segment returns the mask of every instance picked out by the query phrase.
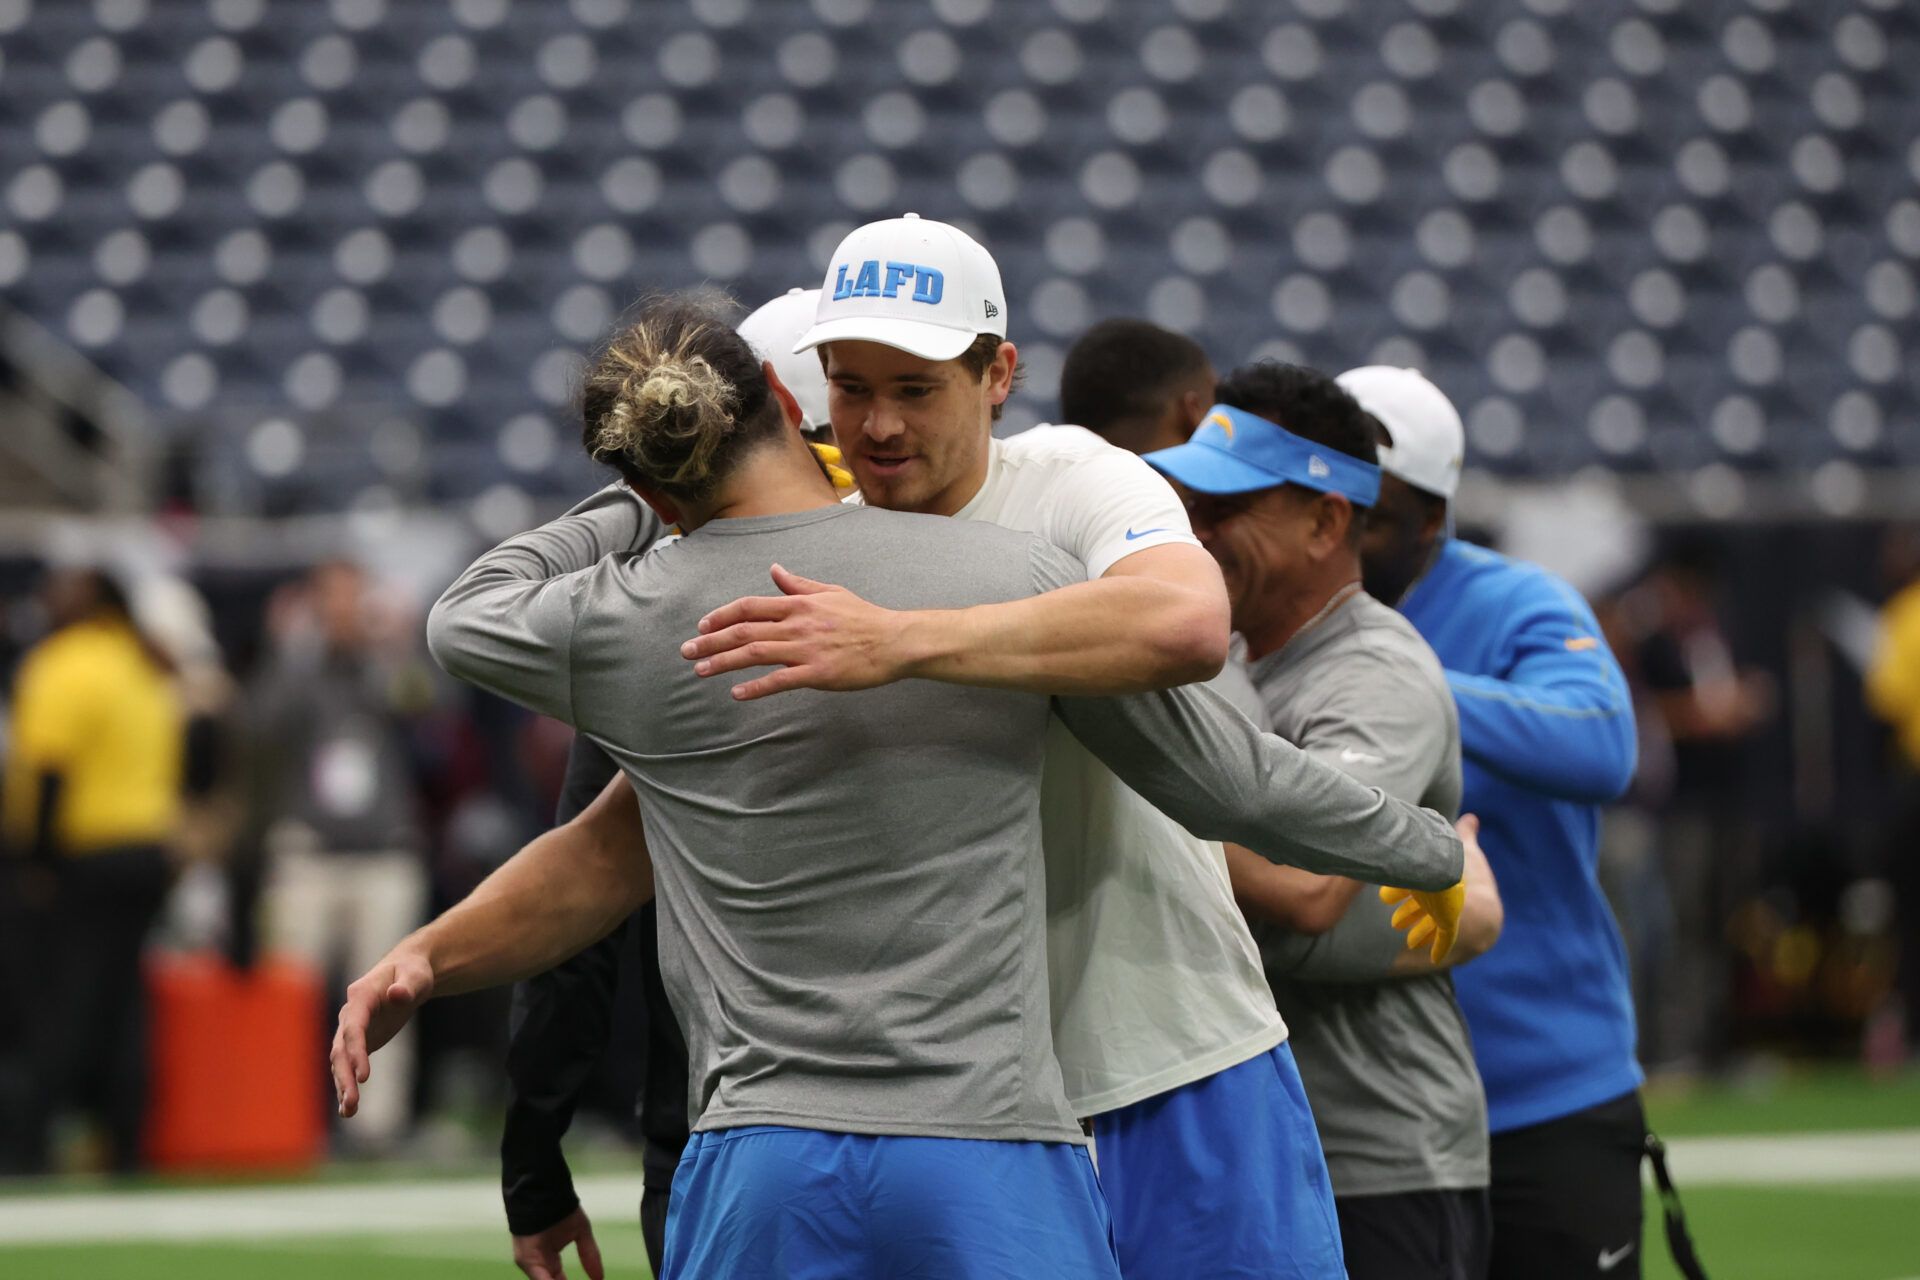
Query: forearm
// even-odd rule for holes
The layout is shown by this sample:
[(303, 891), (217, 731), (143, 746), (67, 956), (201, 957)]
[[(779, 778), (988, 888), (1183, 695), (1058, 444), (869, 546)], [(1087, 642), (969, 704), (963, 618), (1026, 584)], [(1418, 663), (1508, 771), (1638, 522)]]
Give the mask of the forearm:
[(1338, 923), (1361, 889), (1360, 882), (1344, 877), (1319, 875), (1274, 863), (1239, 845), (1226, 845), (1226, 853), (1231, 884), (1237, 902), (1250, 919), (1258, 919), (1299, 934), (1315, 935), (1327, 932)]
[(1204, 590), (1143, 576), (1112, 575), (1024, 599), (957, 610), (905, 614), (902, 645), (907, 657), (907, 675), (955, 683), (1084, 696), (1152, 691), (1212, 678), (1224, 663), (1228, 634), (1227, 610)]
[(1288, 742), (1259, 730), (1216, 693), (1202, 686), (1121, 697), (1055, 699), (1056, 712), (1072, 733), (1134, 790), (1197, 837), (1242, 845), (1269, 859), (1320, 873), (1420, 890), (1442, 890), (1460, 881), (1464, 855), (1458, 835), (1442, 816), (1393, 798), (1315, 760)]
[(413, 950), (427, 960), (434, 975), (434, 994), (449, 995), (485, 988), (543, 973), (607, 934), (653, 894), (650, 860), (609, 846), (611, 842), (583, 838), (580, 824), (570, 824), (539, 837), (485, 879), (468, 898), (402, 942), (399, 948)]
[[(1467, 877), (1465, 905), (1462, 912), (1459, 931), (1454, 947), (1439, 967), (1450, 968), (1484, 954), (1496, 944), (1504, 928), (1504, 908), (1496, 884), (1489, 878), (1477, 876), (1470, 872)], [(1417, 957), (1424, 967), (1433, 968), (1425, 949), (1415, 949), (1408, 954)]]
[(1322, 936), (1256, 930), (1268, 968), (1316, 982), (1370, 982), (1429, 973), (1451, 968), (1486, 953), (1497, 943), (1505, 920), (1497, 882), (1475, 838), (1467, 841), (1464, 892), (1454, 943), (1439, 962), (1432, 960), (1430, 946), (1406, 947), (1406, 934), (1392, 922), (1401, 905), (1383, 902), (1377, 893), (1362, 893), (1337, 925)]

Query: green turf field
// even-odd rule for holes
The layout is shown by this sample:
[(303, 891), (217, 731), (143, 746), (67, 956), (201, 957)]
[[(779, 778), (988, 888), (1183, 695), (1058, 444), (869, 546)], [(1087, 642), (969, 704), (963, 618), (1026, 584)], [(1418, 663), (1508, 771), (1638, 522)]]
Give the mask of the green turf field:
[(1803, 1068), (1741, 1083), (1681, 1087), (1655, 1082), (1645, 1093), (1649, 1122), (1657, 1132), (1670, 1137), (1861, 1131), (1888, 1129), (1920, 1129), (1920, 1069), (1882, 1078), (1869, 1078), (1853, 1067)]
[[(128, 1200), (100, 1198), (100, 1183), (15, 1185), (0, 1188), (0, 1276), (78, 1280), (515, 1280), (503, 1224), (497, 1220), (489, 1169), (472, 1168), (449, 1180), (448, 1172), (336, 1166), (280, 1198), (323, 1206), (314, 1222), (257, 1232), (221, 1218), (232, 1182), (158, 1186), (132, 1192), (161, 1230), (188, 1236), (202, 1229), (245, 1239), (105, 1242), (63, 1237), (60, 1242), (6, 1243), (7, 1209), (35, 1196), (41, 1214), (68, 1200), (87, 1207), (72, 1235), (85, 1235), (87, 1223), (124, 1217)], [(1770, 1186), (1682, 1180), (1682, 1192), (1704, 1262), (1713, 1280), (1920, 1280), (1920, 1174), (1856, 1182), (1842, 1169), (1812, 1181), (1782, 1159), (1780, 1144), (1759, 1141), (1737, 1145), (1736, 1156), (1754, 1150), (1754, 1170), (1733, 1163), (1730, 1180), (1754, 1174), (1781, 1179)], [(1801, 1134), (1864, 1134), (1891, 1129), (1911, 1134), (1920, 1160), (1920, 1074), (1876, 1082), (1849, 1070), (1785, 1074), (1759, 1084), (1651, 1093), (1648, 1112), (1681, 1152), (1690, 1143)], [(630, 1280), (650, 1277), (633, 1212), (632, 1164), (623, 1161), (606, 1174), (628, 1180), (590, 1192), (582, 1182), (610, 1276)], [(458, 1226), (444, 1221), (408, 1231), (393, 1202), (413, 1190), (426, 1190), (433, 1204), (454, 1204)], [(1646, 1280), (1678, 1280), (1666, 1256), (1657, 1201), (1648, 1198)], [(355, 1230), (358, 1215), (386, 1210), (384, 1222)], [(568, 1276), (583, 1275), (570, 1257)]]
[[(1920, 1276), (1920, 1182), (1843, 1186), (1697, 1187), (1686, 1197), (1697, 1241), (1713, 1280), (1902, 1280)], [(0, 1249), (0, 1273), (51, 1280), (261, 1280), (467, 1280), (509, 1280), (521, 1274), (506, 1261), (504, 1234), (430, 1232), (407, 1235), (291, 1239), (264, 1245), (206, 1244), (134, 1244)], [(645, 1280), (650, 1276), (637, 1227), (609, 1223), (597, 1232), (611, 1277)], [(1658, 1206), (1650, 1200), (1646, 1280), (1677, 1280), (1655, 1223)], [(569, 1276), (582, 1274), (570, 1261)]]
[[(1905, 1280), (1920, 1276), (1920, 1180), (1897, 1183), (1754, 1187), (1698, 1187), (1682, 1191), (1694, 1238), (1710, 1280)], [(1646, 1280), (1677, 1280), (1659, 1223), (1659, 1204), (1648, 1198), (1648, 1226), (1643, 1245), (1647, 1255)]]
[[(1686, 1201), (1704, 1260), (1714, 1280), (1903, 1280), (1920, 1276), (1920, 1182), (1845, 1186), (1709, 1187), (1692, 1189)], [(470, 1232), (291, 1239), (256, 1245), (153, 1243), (0, 1249), (0, 1274), (70, 1280), (360, 1280), (512, 1280), (520, 1274), (505, 1258), (505, 1233)], [(610, 1276), (638, 1280), (651, 1277), (637, 1227), (609, 1222), (597, 1231)], [(1646, 1280), (1677, 1280), (1657, 1227), (1657, 1204), (1650, 1199)], [(582, 1274), (570, 1260), (569, 1276)]]

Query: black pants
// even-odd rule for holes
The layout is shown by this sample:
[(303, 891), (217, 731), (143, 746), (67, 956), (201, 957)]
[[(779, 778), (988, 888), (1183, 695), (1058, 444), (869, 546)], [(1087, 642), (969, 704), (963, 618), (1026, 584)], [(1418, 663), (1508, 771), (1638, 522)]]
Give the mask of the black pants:
[(104, 1124), (114, 1171), (132, 1171), (142, 1164), (142, 1132), (148, 1101), (147, 998), (140, 964), (145, 937), (163, 906), (171, 880), (170, 866), (162, 848), (147, 846), (63, 857), (58, 865), (48, 933), (48, 996), (36, 1060), (38, 1146), (44, 1151), (46, 1122), (58, 1111), (77, 1107), (95, 1113)]
[(652, 1272), (656, 1277), (660, 1274), (664, 1256), (666, 1227), (670, 1197), (670, 1187), (656, 1187), (649, 1180), (644, 1187), (640, 1204), (640, 1221), (644, 1243)]
[(1491, 1225), (1488, 1193), (1485, 1189), (1420, 1191), (1370, 1196), (1344, 1196), (1335, 1198), (1349, 1280), (1485, 1280), (1488, 1271)]
[(647, 1026), (644, 1075), (639, 1099), (639, 1118), (645, 1141), (643, 1165), (645, 1181), (640, 1210), (643, 1235), (654, 1272), (658, 1276), (662, 1263), (672, 1180), (688, 1138), (687, 1113), (688, 1050), (664, 988), (657, 947), (657, 914), (653, 903), (636, 913), (635, 924), (643, 957), (641, 967)]
[(1636, 1280), (1640, 1277), (1643, 1204), (1640, 1171), (1647, 1129), (1637, 1092), (1554, 1121), (1493, 1135), (1491, 1142), (1493, 1241), (1490, 1280)]

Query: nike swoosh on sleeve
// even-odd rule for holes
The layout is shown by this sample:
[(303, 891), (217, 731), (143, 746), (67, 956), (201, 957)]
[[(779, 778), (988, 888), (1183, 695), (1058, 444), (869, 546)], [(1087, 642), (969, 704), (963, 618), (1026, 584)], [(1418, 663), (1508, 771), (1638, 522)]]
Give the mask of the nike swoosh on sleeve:
[(1130, 526), (1125, 533), (1125, 539), (1130, 541), (1156, 533), (1168, 531), (1167, 527), (1157, 527), (1135, 532)]

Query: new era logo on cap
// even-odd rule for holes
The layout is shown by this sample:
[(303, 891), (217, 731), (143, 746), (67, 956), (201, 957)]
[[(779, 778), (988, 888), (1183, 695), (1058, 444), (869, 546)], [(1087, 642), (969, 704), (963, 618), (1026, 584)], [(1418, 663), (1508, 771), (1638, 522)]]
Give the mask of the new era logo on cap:
[(911, 214), (865, 225), (848, 234), (831, 257), (814, 322), (794, 347), (799, 352), (833, 341), (871, 341), (895, 347), (933, 361), (957, 358), (980, 334), (1006, 335), (1006, 300), (997, 266), (985, 249), (958, 228)]

